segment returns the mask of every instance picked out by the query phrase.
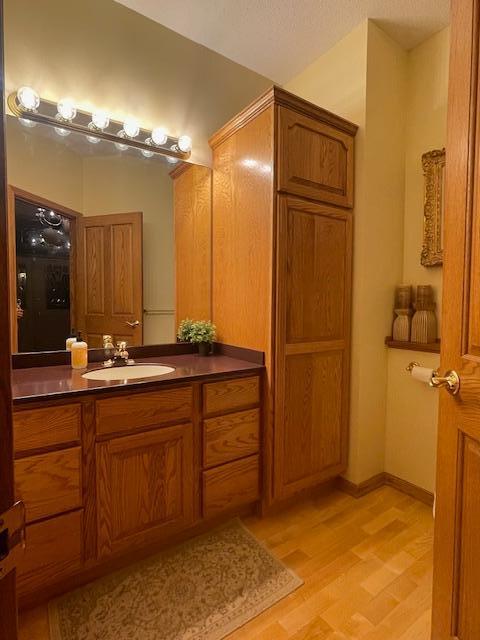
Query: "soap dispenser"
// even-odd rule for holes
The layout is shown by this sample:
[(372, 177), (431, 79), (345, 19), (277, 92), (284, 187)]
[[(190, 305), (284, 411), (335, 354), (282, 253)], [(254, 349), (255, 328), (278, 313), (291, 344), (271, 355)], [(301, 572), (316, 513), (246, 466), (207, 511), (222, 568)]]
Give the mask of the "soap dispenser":
[(88, 346), (86, 342), (82, 340), (81, 333), (82, 332), (78, 332), (76, 340), (71, 345), (71, 365), (73, 369), (82, 369), (87, 367), (88, 363)]
[(66, 340), (66, 349), (67, 351), (71, 351), (71, 347), (73, 343), (77, 341), (75, 330), (72, 328), (70, 335)]

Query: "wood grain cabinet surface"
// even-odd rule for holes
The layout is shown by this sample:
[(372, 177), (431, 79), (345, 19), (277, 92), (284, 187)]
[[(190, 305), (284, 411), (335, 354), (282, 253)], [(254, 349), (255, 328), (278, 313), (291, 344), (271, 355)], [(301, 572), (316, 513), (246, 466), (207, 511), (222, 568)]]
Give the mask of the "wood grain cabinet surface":
[(349, 208), (353, 206), (353, 139), (351, 135), (325, 123), (303, 115), (284, 107), (278, 107), (278, 190), (327, 203)]
[(96, 444), (97, 486), (97, 524), (99, 556), (103, 556), (154, 540), (185, 528), (192, 524), (194, 511), (193, 438), (193, 429), (191, 423), (156, 429), (143, 433), (116, 438)]
[(76, 447), (59, 451), (54, 451), (22, 458), (15, 461), (14, 466), (17, 498), (24, 501), (26, 509), (26, 518), (29, 522), (78, 508), (82, 506), (81, 481), (81, 447)]
[(346, 468), (347, 455), (351, 304), (352, 226), (354, 195), (354, 140), (357, 129), (355, 124), (274, 86), (221, 128), (210, 140), (213, 153), (212, 233), (213, 243), (213, 272), (212, 289), (213, 313), (219, 341), (264, 351), (266, 367), (265, 384), (262, 390), (265, 447), (262, 453), (262, 474), (266, 482), (262, 493), (266, 507), (336, 476)]
[(17, 582), (19, 595), (31, 594), (38, 590), (38, 597), (41, 598), (41, 589), (49, 585), (63, 580), (79, 571), (82, 565), (83, 557), (83, 550), (82, 511), (75, 511), (32, 524), (27, 527), (27, 541), (26, 552), (19, 564)]
[(81, 404), (67, 404), (31, 409), (23, 409), (15, 412), (13, 416), (14, 446), (16, 454), (58, 445), (63, 445), (80, 442), (81, 416)]
[(236, 508), (260, 500), (260, 466), (258, 454), (249, 457), (222, 465), (203, 472), (203, 515), (208, 518), (222, 513), (231, 511)]
[(203, 390), (203, 410), (205, 415), (210, 415), (222, 412), (232, 411), (258, 404), (260, 400), (260, 388), (258, 375), (253, 377), (240, 378), (219, 382), (205, 384)]
[(204, 448), (203, 452), (205, 468), (225, 463), (258, 452), (260, 444), (260, 409), (251, 410), (234, 413), (204, 420), (203, 427)]

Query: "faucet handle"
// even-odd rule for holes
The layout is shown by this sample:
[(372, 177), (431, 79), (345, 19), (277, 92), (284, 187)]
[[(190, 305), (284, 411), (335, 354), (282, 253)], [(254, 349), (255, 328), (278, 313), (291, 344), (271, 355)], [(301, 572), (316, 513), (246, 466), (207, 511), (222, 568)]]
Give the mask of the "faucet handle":
[(120, 341), (116, 343), (119, 350), (120, 351), (126, 351), (127, 346), (127, 342), (125, 341)]

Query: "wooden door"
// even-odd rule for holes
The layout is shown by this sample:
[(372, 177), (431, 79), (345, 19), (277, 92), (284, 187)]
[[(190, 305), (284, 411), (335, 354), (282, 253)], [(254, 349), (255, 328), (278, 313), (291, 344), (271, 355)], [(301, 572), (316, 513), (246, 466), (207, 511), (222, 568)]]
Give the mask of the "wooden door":
[(437, 465), (437, 498), (435, 526), (432, 639), (478, 640), (480, 636), (480, 388), (480, 125), (479, 73), (480, 3), (476, 0), (453, 0), (452, 17), (446, 175), (445, 245), (441, 371), (454, 370), (460, 375), (460, 389), (458, 395), (450, 395), (446, 389), (441, 389)]
[(282, 195), (279, 199), (277, 238), (277, 336), (275, 386), (275, 435), (274, 450), (275, 472), (275, 498), (284, 498), (340, 473), (346, 468), (347, 454), (350, 342), (351, 260), (352, 249), (351, 212)]
[[(5, 283), (9, 283), (9, 266), (8, 262), (6, 185), (4, 111), (4, 71), (3, 38), (0, 47), (0, 281), (5, 284), (0, 289), (0, 444), (0, 515), (13, 505), (14, 499), (13, 429), (12, 424), (11, 390), (10, 369), (11, 365), (10, 348), (9, 290)], [(0, 577), (0, 640), (17, 640), (16, 576), (14, 570)], [(0, 31), (3, 32), (3, 3), (0, 1)]]
[(130, 546), (134, 543), (144, 544), (158, 540), (188, 526), (193, 521), (194, 505), (193, 446), (193, 428), (190, 423), (170, 427), (158, 428), (150, 432), (115, 438), (97, 445), (98, 551), (101, 557)]
[(81, 330), (90, 347), (103, 347), (103, 334), (111, 334), (115, 341), (126, 340), (129, 345), (135, 346), (143, 344), (143, 259), (142, 236), (142, 213), (125, 213), (94, 216), (87, 216), (81, 219), (79, 226), (78, 254), (79, 258), (79, 285), (77, 291), (79, 311), (78, 329)]

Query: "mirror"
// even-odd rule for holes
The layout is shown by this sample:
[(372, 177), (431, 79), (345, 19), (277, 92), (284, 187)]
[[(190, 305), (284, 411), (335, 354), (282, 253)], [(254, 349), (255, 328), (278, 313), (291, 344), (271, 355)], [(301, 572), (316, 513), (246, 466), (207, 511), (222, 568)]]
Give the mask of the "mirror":
[(112, 334), (115, 340), (126, 340), (129, 345), (170, 343), (175, 341), (174, 280), (174, 223), (172, 170), (182, 161), (157, 154), (151, 157), (138, 149), (125, 147), (103, 140), (93, 142), (82, 134), (61, 129), (8, 116), (6, 130), (11, 258), (11, 285), (15, 292), (16, 314), (12, 343), (13, 352), (64, 350), (66, 338), (80, 329), (91, 347), (102, 347), (102, 334)]

